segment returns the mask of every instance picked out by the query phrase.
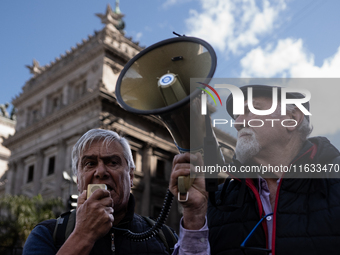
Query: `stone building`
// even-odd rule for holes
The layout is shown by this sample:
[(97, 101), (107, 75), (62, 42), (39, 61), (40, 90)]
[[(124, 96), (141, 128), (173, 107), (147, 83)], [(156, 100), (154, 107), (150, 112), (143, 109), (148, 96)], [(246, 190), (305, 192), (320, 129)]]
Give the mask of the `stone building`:
[[(105, 14), (96, 14), (105, 26), (102, 30), (96, 32), (47, 65), (41, 67), (35, 59), (29, 68), (33, 77), (23, 86), (22, 93), (13, 99), (13, 104), (17, 110), (17, 121), (15, 134), (7, 139), (3, 144), (12, 152), (9, 162), (9, 169), (7, 173), (6, 193), (33, 196), (40, 193), (44, 198), (61, 197), (66, 202), (71, 194), (77, 194), (77, 187), (72, 179), (71, 160), (71, 150), (76, 141), (88, 130), (94, 128), (103, 128), (113, 130), (124, 136), (129, 140), (136, 165), (134, 184), (132, 191), (136, 199), (136, 212), (144, 215), (157, 216), (162, 206), (170, 175), (173, 156), (178, 152), (169, 133), (162, 123), (151, 117), (135, 115), (124, 110), (118, 105), (115, 96), (115, 85), (120, 72), (126, 63), (142, 49), (137, 43), (124, 36), (122, 16), (118, 8), (114, 12), (108, 4)], [(180, 215), (177, 203), (173, 204), (167, 224), (177, 229)]]
[(0, 105), (0, 111), (1, 109), (0, 116), (0, 195), (5, 193), (5, 183), (7, 179), (5, 174), (8, 169), (8, 161), (11, 154), (10, 150), (4, 146), (2, 144), (4, 139), (6, 139), (9, 135), (13, 135), (15, 131), (15, 122), (16, 124), (14, 112), (13, 110), (11, 114), (7, 113), (8, 104), (2, 104), (4, 105)]

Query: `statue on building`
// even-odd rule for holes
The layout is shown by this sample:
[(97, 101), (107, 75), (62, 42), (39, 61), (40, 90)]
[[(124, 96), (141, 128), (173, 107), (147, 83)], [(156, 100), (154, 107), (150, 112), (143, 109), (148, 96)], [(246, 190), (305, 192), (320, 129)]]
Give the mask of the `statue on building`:
[(37, 60), (33, 59), (33, 61), (32, 65), (26, 65), (26, 66), (30, 71), (31, 74), (35, 75), (40, 74), (43, 70), (43, 66), (42, 68)]
[(1, 104), (0, 107), (0, 112), (1, 116), (8, 118), (10, 118), (9, 113), (8, 115), (7, 109), (9, 106), (9, 104), (7, 103), (3, 104)]
[(7, 110), (10, 104), (8, 103), (4, 103), (6, 104), (0, 104), (0, 116), (2, 116), (9, 119), (14, 120), (16, 120), (16, 108), (14, 107), (12, 108), (10, 114)]
[(125, 24), (123, 20), (122, 19), (124, 16), (125, 15), (121, 13), (119, 6), (119, 0), (116, 0), (116, 2), (114, 12), (112, 9), (109, 3), (107, 6), (106, 13), (104, 14), (98, 13), (100, 14), (96, 14), (101, 20), (102, 23), (106, 25), (110, 25), (109, 24), (113, 25), (116, 29), (124, 34), (124, 33), (123, 29), (125, 28)]
[(12, 120), (16, 120), (16, 115), (17, 109), (14, 107), (13, 107), (10, 114), (10, 119)]

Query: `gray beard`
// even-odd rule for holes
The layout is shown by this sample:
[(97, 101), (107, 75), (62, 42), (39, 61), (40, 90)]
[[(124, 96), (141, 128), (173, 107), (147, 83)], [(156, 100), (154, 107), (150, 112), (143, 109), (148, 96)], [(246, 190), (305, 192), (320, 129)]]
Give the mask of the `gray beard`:
[(248, 161), (260, 152), (261, 148), (261, 147), (256, 138), (255, 139), (255, 135), (253, 132), (249, 132), (253, 134), (250, 136), (242, 137), (237, 140), (236, 149), (235, 148), (236, 159), (242, 163), (243, 164)]

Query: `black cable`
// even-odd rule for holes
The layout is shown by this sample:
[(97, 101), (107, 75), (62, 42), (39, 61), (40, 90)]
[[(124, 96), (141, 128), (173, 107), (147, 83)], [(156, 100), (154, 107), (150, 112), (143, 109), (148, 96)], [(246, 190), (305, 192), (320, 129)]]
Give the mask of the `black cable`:
[(138, 233), (134, 233), (128, 229), (124, 229), (113, 227), (111, 228), (117, 231), (119, 231), (126, 232), (122, 235), (133, 241), (138, 242), (145, 241), (153, 237), (157, 234), (164, 224), (168, 216), (174, 196), (173, 195), (170, 191), (169, 188), (166, 193), (165, 197), (161, 212), (154, 225), (148, 230), (144, 232)]

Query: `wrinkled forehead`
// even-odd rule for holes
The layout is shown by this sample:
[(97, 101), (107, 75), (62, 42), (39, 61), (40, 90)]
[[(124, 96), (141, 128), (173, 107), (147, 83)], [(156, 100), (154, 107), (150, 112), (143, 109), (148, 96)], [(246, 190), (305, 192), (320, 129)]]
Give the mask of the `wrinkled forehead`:
[(278, 109), (280, 109), (281, 102), (279, 99), (276, 103), (276, 105), (273, 105), (273, 102), (274, 103), (272, 99), (267, 97), (254, 97), (252, 100), (252, 102), (248, 102), (248, 100), (245, 100), (244, 103), (244, 107), (249, 109), (249, 105), (251, 104), (252, 108), (254, 108), (260, 110), (267, 110), (271, 109), (275, 112)]
[(114, 140), (109, 140), (102, 138), (97, 138), (99, 139), (94, 139), (90, 140), (85, 144), (83, 146), (80, 151), (80, 157), (89, 153), (94, 153), (92, 152), (97, 151), (99, 153), (109, 154), (114, 152), (114, 153), (123, 155), (123, 149), (121, 145), (118, 141)]
[(92, 142), (88, 142), (84, 147), (84, 149), (80, 151), (79, 159), (81, 160), (83, 157), (90, 156), (99, 156), (103, 157), (108, 156), (118, 156), (120, 157), (122, 161), (126, 162), (127, 165), (129, 165), (128, 160), (123, 147), (120, 143), (120, 142), (116, 140), (94, 139), (93, 138)]
[[(270, 107), (273, 103), (273, 100), (271, 98), (267, 97), (260, 96), (258, 97), (253, 97), (252, 101), (252, 105), (270, 105)], [(248, 101), (246, 98), (244, 101), (244, 105), (247, 106), (249, 105)], [(278, 104), (279, 106), (280, 102), (278, 99), (278, 102), (277, 106)]]
[[(265, 97), (254, 97), (251, 103), (246, 100), (244, 102), (244, 113), (245, 113), (252, 110), (251, 109), (259, 110), (264, 111), (271, 109), (273, 114), (275, 113), (276, 116), (276, 114), (278, 109), (280, 109), (280, 101), (278, 101), (276, 107), (272, 108), (273, 106), (273, 101), (271, 98)], [(235, 119), (239, 116), (238, 114), (234, 114), (231, 116)]]
[[(272, 103), (272, 98), (275, 98), (273, 94), (276, 94), (277, 100), (277, 107), (281, 106), (281, 96), (286, 99), (294, 100), (298, 102), (299, 99), (304, 99), (306, 96), (298, 92), (287, 92), (283, 95), (281, 95), (281, 87), (275, 87), (264, 85), (248, 85), (246, 86), (240, 87), (243, 95), (243, 99), (242, 97), (240, 101), (240, 96), (236, 96), (235, 101), (239, 100), (238, 103), (242, 102), (242, 100), (248, 100), (248, 91), (252, 91), (252, 95), (249, 95), (253, 100), (263, 100), (267, 102), (270, 106)], [(228, 97), (226, 103), (226, 108), (229, 115), (233, 117), (234, 95), (231, 93)], [(305, 102), (305, 101), (301, 104), (309, 111), (309, 101)], [(277, 93), (274, 93), (274, 89), (277, 90)]]

